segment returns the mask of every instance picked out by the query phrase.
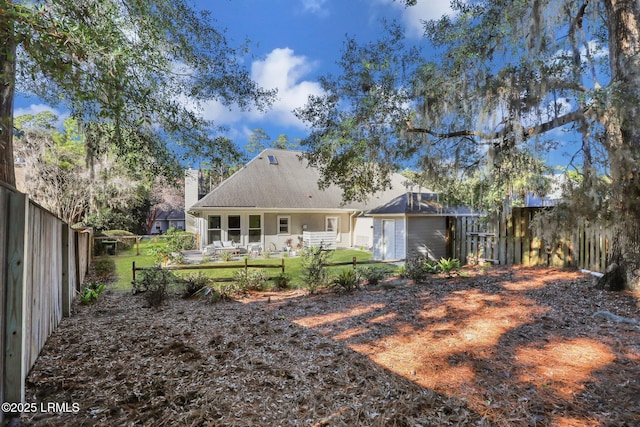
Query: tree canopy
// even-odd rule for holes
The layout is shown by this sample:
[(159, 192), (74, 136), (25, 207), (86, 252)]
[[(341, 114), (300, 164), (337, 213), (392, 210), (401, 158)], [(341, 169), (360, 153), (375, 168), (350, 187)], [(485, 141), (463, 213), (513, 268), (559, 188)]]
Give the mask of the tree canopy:
[[(89, 0), (80, 2), (71, 0), (42, 0), (38, 1), (0, 1), (0, 164), (0, 179), (13, 184), (12, 110), (15, 90), (35, 95), (54, 105), (63, 104), (80, 123), (91, 150), (98, 152), (109, 142), (123, 161), (150, 173), (177, 172), (178, 160), (198, 155), (202, 146), (214, 147), (208, 151), (213, 156), (230, 150), (226, 142), (215, 138), (216, 124), (203, 118), (202, 103), (213, 99), (228, 105), (267, 107), (274, 93), (258, 88), (238, 59), (245, 46), (232, 47), (208, 12), (198, 11), (185, 0)], [(215, 149), (220, 141), (226, 144), (219, 150)]]
[[(347, 38), (340, 63), (342, 74), (321, 79), (326, 94), (312, 98), (296, 114), (311, 125), (313, 132), (303, 143), (323, 173), (325, 182), (334, 182), (344, 187), (348, 197), (358, 197), (386, 186), (388, 173), (407, 163), (422, 172), (427, 184), (450, 195), (468, 187), (456, 184), (471, 177), (478, 184), (466, 198), (484, 188), (492, 197), (484, 201), (487, 209), (497, 209), (496, 200), (523, 190), (536, 190), (543, 174), (548, 173), (541, 155), (573, 138), (576, 147), (565, 146), (571, 157), (568, 167), (581, 176), (573, 193), (566, 196), (567, 208), (588, 221), (603, 221), (616, 229), (611, 258), (611, 264), (621, 268), (624, 287), (639, 288), (640, 246), (640, 173), (637, 168), (640, 152), (640, 43), (640, 4), (635, 0), (560, 0), (467, 0), (450, 2), (454, 14), (424, 23), (425, 35), (433, 53), (430, 58), (410, 47), (394, 25), (382, 40), (359, 45)], [(404, 0), (408, 8), (417, 1)]]

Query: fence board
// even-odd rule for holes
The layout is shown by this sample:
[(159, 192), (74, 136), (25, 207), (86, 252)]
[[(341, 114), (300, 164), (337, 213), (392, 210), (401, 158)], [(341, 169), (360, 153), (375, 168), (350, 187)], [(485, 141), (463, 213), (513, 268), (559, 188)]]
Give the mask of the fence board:
[(23, 266), (25, 262), (24, 255), (26, 216), (28, 201), (26, 195), (17, 193), (9, 192), (8, 197), (7, 221), (9, 225), (5, 243), (7, 247), (6, 252), (7, 268), (6, 281), (5, 319), (5, 351), (3, 388), (5, 402), (24, 402), (24, 389), (26, 373), (25, 362), (23, 356), (25, 349), (25, 307), (26, 303), (24, 292), (25, 273)]

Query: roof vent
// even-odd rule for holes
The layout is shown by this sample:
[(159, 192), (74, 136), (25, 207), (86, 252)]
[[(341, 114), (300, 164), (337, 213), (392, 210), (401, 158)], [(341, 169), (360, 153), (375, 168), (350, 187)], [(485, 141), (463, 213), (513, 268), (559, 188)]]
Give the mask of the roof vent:
[(278, 163), (278, 161), (276, 157), (277, 156), (271, 155), (266, 156), (268, 157), (269, 163), (273, 165), (277, 165)]

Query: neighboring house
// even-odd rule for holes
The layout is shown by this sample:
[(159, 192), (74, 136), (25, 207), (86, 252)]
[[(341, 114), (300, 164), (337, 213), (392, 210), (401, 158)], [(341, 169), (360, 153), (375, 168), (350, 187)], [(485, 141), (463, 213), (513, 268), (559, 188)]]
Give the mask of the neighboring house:
[(563, 188), (567, 183), (567, 176), (563, 174), (546, 175), (545, 177), (549, 182), (549, 193), (542, 196), (532, 193), (527, 194), (524, 199), (524, 207), (550, 207), (558, 205), (564, 199)]
[(343, 204), (341, 189), (334, 185), (322, 191), (318, 187), (320, 174), (317, 168), (309, 165), (306, 160), (300, 158), (301, 152), (284, 150), (267, 149), (205, 196), (199, 199), (197, 192), (198, 184), (198, 171), (188, 169), (185, 179), (185, 197), (187, 230), (200, 235), (201, 247), (217, 241), (232, 241), (241, 246), (257, 244), (268, 250), (281, 250), (291, 238), (294, 248), (302, 238), (304, 232), (336, 232), (337, 247), (373, 247), (373, 218), (364, 216), (364, 212), (406, 193), (408, 189), (407, 179), (399, 174), (393, 174), (391, 189), (372, 196), (367, 203), (354, 202)]
[(405, 259), (415, 254), (426, 255), (429, 259), (436, 260), (448, 256), (447, 243), (447, 234), (449, 227), (449, 218), (461, 215), (468, 216), (474, 214), (467, 208), (448, 208), (439, 203), (438, 195), (434, 193), (425, 193), (408, 192), (391, 200), (387, 203), (366, 212), (373, 220), (373, 257), (377, 260)]
[(162, 234), (166, 233), (169, 228), (175, 228), (179, 230), (185, 230), (185, 212), (181, 210), (171, 208), (166, 210), (161, 210), (158, 214), (153, 225), (152, 234)]

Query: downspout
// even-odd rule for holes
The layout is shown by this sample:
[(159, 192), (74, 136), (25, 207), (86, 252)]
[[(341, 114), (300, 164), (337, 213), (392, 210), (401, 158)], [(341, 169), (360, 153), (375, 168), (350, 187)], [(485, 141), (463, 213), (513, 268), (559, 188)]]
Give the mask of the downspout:
[(350, 219), (349, 223), (350, 227), (349, 233), (350, 239), (349, 245), (352, 249), (354, 246), (354, 221), (354, 216), (362, 214), (361, 213), (361, 211), (353, 211), (350, 215), (349, 219)]

